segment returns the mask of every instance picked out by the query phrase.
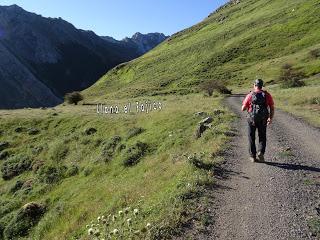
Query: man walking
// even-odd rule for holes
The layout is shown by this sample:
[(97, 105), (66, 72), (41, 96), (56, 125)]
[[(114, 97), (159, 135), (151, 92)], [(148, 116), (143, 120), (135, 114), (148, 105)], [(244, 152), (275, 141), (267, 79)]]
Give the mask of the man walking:
[[(243, 102), (242, 107), (242, 112), (247, 110), (248, 114), (247, 118), (248, 120), (248, 126), (249, 148), (250, 160), (253, 162), (264, 162), (264, 156), (266, 148), (266, 137), (267, 125), (271, 124), (274, 114), (274, 102), (272, 96), (266, 91), (262, 90), (263, 86), (263, 80), (257, 79), (254, 83), (254, 90), (247, 95)], [(259, 141), (258, 152), (257, 156), (256, 144), (255, 143), (256, 129), (258, 130)]]

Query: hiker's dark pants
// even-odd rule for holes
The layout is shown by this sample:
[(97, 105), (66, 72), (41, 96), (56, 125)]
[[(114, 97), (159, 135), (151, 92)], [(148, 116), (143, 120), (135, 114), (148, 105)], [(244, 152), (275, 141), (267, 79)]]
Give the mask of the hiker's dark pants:
[(258, 131), (259, 141), (258, 152), (265, 154), (266, 146), (266, 137), (267, 125), (266, 121), (263, 121), (255, 123), (255, 124), (248, 119), (248, 128), (249, 148), (249, 153), (251, 157), (256, 157), (257, 152), (256, 147), (255, 141), (256, 133), (256, 128)]

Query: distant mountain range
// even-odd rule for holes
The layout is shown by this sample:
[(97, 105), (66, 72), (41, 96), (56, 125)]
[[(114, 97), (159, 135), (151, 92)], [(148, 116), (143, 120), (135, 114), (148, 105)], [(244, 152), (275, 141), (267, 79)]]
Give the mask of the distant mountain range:
[(144, 34), (136, 33), (133, 37), (118, 41), (110, 37), (99, 37), (94, 32), (76, 29), (73, 25), (60, 18), (45, 18), (40, 15), (28, 12), (16, 5), (0, 7), (0, 108), (13, 108), (51, 106), (61, 103), (65, 93), (76, 90), (82, 90), (90, 86), (109, 70), (119, 64), (136, 58), (155, 47), (167, 38), (164, 34), (156, 33)]
[(142, 34), (138, 32), (137, 32), (130, 38), (127, 37), (120, 41), (116, 40), (113, 38), (108, 36), (104, 37), (102, 37), (103, 39), (109, 41), (107, 42), (116, 43), (125, 46), (129, 46), (132, 48), (136, 49), (137, 53), (141, 55), (151, 50), (162, 42), (169, 37), (167, 36), (162, 33), (154, 33)]

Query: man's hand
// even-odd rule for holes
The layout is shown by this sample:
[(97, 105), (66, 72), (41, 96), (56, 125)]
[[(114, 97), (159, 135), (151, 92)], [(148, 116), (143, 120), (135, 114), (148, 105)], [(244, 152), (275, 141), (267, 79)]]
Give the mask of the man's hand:
[(272, 118), (268, 118), (267, 122), (267, 126), (268, 125), (272, 124)]

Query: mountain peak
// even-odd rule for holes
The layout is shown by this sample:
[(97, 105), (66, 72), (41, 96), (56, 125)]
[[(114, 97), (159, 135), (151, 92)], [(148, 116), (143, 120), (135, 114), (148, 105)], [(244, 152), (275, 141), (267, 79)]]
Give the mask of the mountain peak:
[(5, 6), (1, 6), (0, 4), (0, 10), (2, 9), (12, 11), (24, 11), (24, 9), (19, 6), (15, 4), (11, 5)]

